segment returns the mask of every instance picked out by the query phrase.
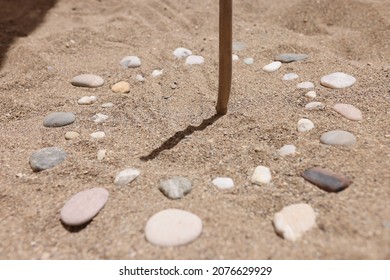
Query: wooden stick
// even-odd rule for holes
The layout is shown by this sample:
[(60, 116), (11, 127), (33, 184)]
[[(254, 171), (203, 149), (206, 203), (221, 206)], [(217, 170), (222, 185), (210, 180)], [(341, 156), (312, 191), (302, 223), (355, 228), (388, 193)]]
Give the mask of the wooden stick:
[(222, 115), (227, 114), (227, 107), (229, 99), (231, 89), (232, 71), (232, 0), (220, 0), (219, 5), (220, 9), (219, 20), (219, 84), (217, 105), (216, 108), (217, 114)]

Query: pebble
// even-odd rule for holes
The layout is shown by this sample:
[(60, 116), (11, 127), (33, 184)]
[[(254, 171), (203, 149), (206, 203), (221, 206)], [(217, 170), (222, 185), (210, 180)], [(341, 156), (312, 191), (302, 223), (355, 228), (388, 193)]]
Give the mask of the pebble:
[(84, 87), (94, 88), (102, 86), (104, 83), (104, 81), (102, 77), (96, 75), (90, 74), (83, 74), (81, 75), (75, 76), (71, 81), (71, 83), (73, 86)]
[(255, 169), (251, 178), (251, 182), (258, 185), (270, 183), (272, 178), (270, 169), (268, 167), (262, 166), (257, 166)]
[(306, 104), (305, 109), (310, 110), (323, 110), (325, 109), (325, 105), (323, 103), (319, 102), (309, 102), (311, 103)]
[(279, 212), (274, 215), (273, 222), (276, 232), (286, 240), (294, 241), (298, 239), (306, 232), (312, 228), (316, 225), (316, 215), (313, 209), (310, 205), (303, 203), (293, 204), (285, 207)]
[(106, 155), (106, 150), (102, 149), (98, 151), (97, 154), (97, 159), (100, 161), (104, 160), (104, 159)]
[(238, 55), (234, 54), (232, 56), (232, 61), (238, 61), (239, 59)]
[(153, 70), (151, 74), (152, 77), (154, 78), (162, 75), (163, 74), (163, 70), (159, 70), (155, 69), (157, 70)]
[(101, 123), (105, 121), (109, 118), (108, 116), (100, 113), (95, 114), (92, 118), (93, 122), (99, 124), (97, 123)]
[(140, 82), (144, 82), (145, 80), (146, 79), (142, 76), (144, 75), (138, 74), (137, 74), (135, 78), (136, 80)]
[(116, 177), (115, 176), (114, 184), (118, 186), (124, 186), (130, 183), (137, 178), (140, 174), (141, 173), (140, 170), (131, 168), (128, 168), (118, 173)]
[(109, 108), (113, 107), (113, 103), (109, 102), (107, 103), (105, 103), (100, 106), (103, 108)]
[(58, 127), (65, 126), (71, 124), (75, 121), (75, 117), (76, 118), (74, 114), (69, 112), (54, 112), (52, 113), (51, 113), (44, 118), (43, 125), (46, 127)]
[(278, 61), (285, 63), (288, 63), (298, 61), (306, 60), (309, 56), (305, 54), (300, 54), (287, 53), (283, 54), (280, 54), (275, 57), (275, 60)]
[(346, 131), (340, 130), (334, 130), (324, 133), (320, 138), (320, 142), (324, 144), (331, 145), (352, 146), (356, 144), (356, 137), (351, 133)]
[(252, 65), (254, 63), (254, 59), (250, 57), (246, 58), (243, 60), (246, 65)]
[(306, 170), (302, 173), (302, 177), (306, 180), (313, 184), (317, 186), (321, 189), (328, 192), (338, 192), (343, 190), (347, 188), (352, 182), (350, 179), (344, 176), (322, 168), (315, 167)]
[(139, 57), (135, 56), (126, 56), (120, 61), (120, 65), (124, 68), (137, 68), (141, 66), (141, 61)]
[(278, 61), (275, 61), (271, 63), (266, 65), (262, 68), (265, 72), (272, 72), (276, 71), (281, 67), (282, 63)]
[(191, 55), (186, 58), (186, 62), (184, 62), (188, 65), (199, 65), (204, 63), (204, 57), (201, 56)]
[(315, 91), (310, 91), (306, 93), (305, 96), (310, 98), (315, 99), (316, 97), (317, 96)]
[(192, 185), (191, 181), (187, 178), (185, 177), (175, 176), (170, 179), (160, 182), (159, 190), (167, 197), (171, 199), (179, 199), (191, 191), (192, 187)]
[(69, 131), (65, 133), (65, 139), (67, 140), (71, 140), (79, 137), (80, 134), (77, 132), (73, 131)]
[(238, 41), (234, 41), (233, 44), (232, 48), (234, 52), (235, 51), (241, 51), (246, 49), (247, 47), (245, 43), (243, 42)]
[(184, 58), (190, 56), (188, 55), (192, 55), (192, 51), (191, 50), (184, 48), (180, 47), (176, 49), (175, 49), (173, 53), (173, 55), (177, 58)]
[(307, 119), (301, 119), (298, 121), (297, 128), (298, 132), (305, 132), (309, 131), (314, 128), (314, 124), (311, 120)]
[(217, 188), (222, 189), (230, 189), (234, 187), (234, 183), (232, 179), (233, 178), (225, 177), (218, 177), (213, 180), (212, 179), (212, 184), (216, 186)]
[(145, 229), (145, 234), (147, 241), (155, 245), (162, 246), (178, 246), (187, 244), (192, 242), (200, 236), (202, 232), (202, 220), (196, 215), (190, 212), (178, 209), (166, 209), (153, 215), (147, 222)]
[(321, 80), (321, 84), (326, 87), (328, 87), (333, 89), (337, 89), (346, 88), (351, 86), (357, 81), (354, 77), (349, 75), (342, 72), (336, 72), (322, 77)]
[(294, 145), (288, 144), (290, 145), (285, 145), (280, 149), (279, 150), (279, 155), (281, 156), (294, 155), (296, 151), (296, 147)]
[(47, 147), (49, 148), (44, 148), (35, 152), (30, 156), (29, 161), (31, 167), (34, 172), (38, 172), (44, 170), (52, 168), (64, 161), (66, 159), (67, 155), (61, 148), (53, 147)]
[(97, 97), (95, 96), (85, 96), (83, 97), (78, 100), (78, 104), (81, 105), (90, 105), (97, 101)]
[(85, 190), (78, 193), (71, 197), (65, 204), (61, 210), (60, 216), (63, 223), (69, 226), (80, 226), (90, 221), (97, 215), (107, 202), (109, 196), (109, 192), (103, 188), (94, 188)]
[(302, 83), (298, 83), (297, 86), (298, 89), (310, 89), (314, 88), (314, 84), (311, 82), (300, 82)]
[(294, 73), (288, 73), (284, 75), (282, 79), (282, 80), (287, 81), (297, 79), (299, 77), (298, 74)]
[(363, 120), (362, 112), (359, 109), (352, 105), (348, 104), (344, 104), (338, 103), (340, 104), (335, 104), (333, 108), (336, 112), (340, 114), (344, 117), (350, 120), (354, 121), (358, 121)]
[(112, 86), (111, 89), (114, 93), (129, 93), (130, 91), (130, 84), (128, 82), (124, 81), (120, 81)]
[(91, 133), (90, 136), (95, 139), (101, 139), (105, 137), (106, 136), (105, 132), (101, 131), (99, 131), (97, 132)]

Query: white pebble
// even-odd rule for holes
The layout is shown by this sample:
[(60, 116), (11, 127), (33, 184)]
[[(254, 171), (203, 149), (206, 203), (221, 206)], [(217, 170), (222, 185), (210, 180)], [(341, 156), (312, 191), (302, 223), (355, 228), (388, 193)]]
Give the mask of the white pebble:
[(251, 181), (252, 183), (260, 185), (261, 184), (265, 184), (270, 183), (271, 179), (272, 179), (271, 172), (269, 168), (264, 166), (257, 166), (255, 169), (251, 178)]
[(188, 65), (199, 65), (204, 63), (204, 57), (201, 56), (191, 55), (186, 58), (186, 62), (184, 62)]
[(357, 121), (363, 120), (363, 116), (361, 111), (357, 108), (354, 106), (349, 104), (345, 104), (339, 103), (340, 104), (335, 104), (333, 108), (336, 112), (340, 114), (346, 118), (350, 120)]
[(120, 65), (124, 68), (136, 68), (141, 66), (141, 61), (139, 57), (135, 56), (126, 56), (120, 61)]
[(319, 102), (311, 102), (307, 104), (306, 103), (305, 108), (308, 110), (323, 110), (325, 109), (325, 105), (323, 103)]
[(65, 133), (65, 139), (67, 140), (71, 140), (76, 138), (79, 137), (80, 134), (77, 132), (71, 131), (69, 131)]
[(109, 118), (108, 116), (100, 113), (95, 114), (92, 118), (93, 122), (96, 123), (101, 123), (105, 121)]
[(91, 133), (90, 136), (95, 139), (101, 139), (105, 137), (106, 136), (105, 132), (101, 131), (99, 131), (97, 132)]
[(316, 97), (316, 92), (314, 91), (310, 91), (306, 93), (305, 96), (310, 98), (315, 99)]
[(175, 49), (173, 53), (173, 55), (177, 58), (184, 58), (190, 56), (188, 55), (192, 55), (192, 51), (191, 50), (184, 48), (180, 47), (176, 49)]
[(135, 78), (136, 80), (140, 82), (144, 82), (145, 80), (146, 79), (142, 76), (144, 75), (138, 74), (137, 74)]
[(78, 104), (81, 105), (88, 105), (93, 104), (97, 100), (96, 96), (85, 96), (83, 97), (78, 100)]
[(272, 72), (276, 71), (281, 67), (282, 63), (279, 61), (275, 61), (271, 63), (266, 65), (262, 68), (265, 72)]
[(154, 78), (162, 75), (163, 74), (163, 70), (159, 70), (155, 69), (157, 70), (153, 70), (151, 76)]
[(314, 124), (311, 120), (307, 119), (300, 119), (298, 122), (297, 126), (297, 130), (300, 132), (306, 132), (314, 128)]
[(134, 180), (139, 176), (141, 172), (138, 169), (128, 168), (118, 173), (114, 181), (114, 184), (120, 186), (124, 186), (128, 184)]
[(239, 59), (238, 55), (234, 54), (232, 56), (232, 61), (238, 61)]
[(102, 77), (92, 74), (81, 74), (83, 75), (74, 76), (76, 77), (72, 78), (71, 83), (72, 85), (80, 87), (85, 87), (94, 88), (102, 86), (104, 83), (104, 81)]
[(296, 147), (294, 145), (288, 144), (290, 145), (285, 145), (280, 149), (279, 150), (279, 155), (281, 156), (294, 155), (296, 151)]
[(322, 77), (321, 80), (321, 84), (326, 87), (328, 87), (333, 89), (337, 89), (346, 88), (351, 86), (356, 82), (356, 78), (347, 74), (340, 72), (336, 72)]
[(109, 108), (113, 107), (113, 103), (109, 102), (107, 103), (105, 103), (100, 106), (103, 108)]
[(232, 179), (228, 177), (217, 177), (212, 181), (213, 185), (214, 185), (220, 189), (229, 189), (234, 187), (234, 183)]
[(106, 150), (99, 150), (97, 154), (97, 158), (100, 162), (101, 161), (105, 158), (106, 154)]
[(282, 80), (287, 81), (297, 79), (299, 76), (295, 73), (288, 73), (284, 75), (282, 79)]
[(300, 82), (302, 83), (298, 83), (297, 86), (298, 89), (312, 89), (314, 88), (314, 84), (311, 82)]
[(254, 59), (250, 57), (246, 58), (243, 60), (246, 65), (252, 65), (254, 63)]

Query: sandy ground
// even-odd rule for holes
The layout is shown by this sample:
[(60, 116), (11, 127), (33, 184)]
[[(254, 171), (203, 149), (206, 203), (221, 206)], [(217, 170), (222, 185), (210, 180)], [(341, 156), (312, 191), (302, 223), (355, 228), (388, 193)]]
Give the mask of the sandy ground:
[[(218, 1), (145, 0), (27, 1), (0, 0), (1, 55), (0, 64), (0, 259), (390, 259), (390, 106), (390, 6), (388, 0), (332, 0), (234, 1), (234, 40), (246, 42), (248, 49), (236, 53), (242, 59), (234, 63), (233, 86), (228, 115), (218, 118), (214, 117), (218, 76)], [(203, 233), (196, 241), (186, 246), (162, 249), (145, 241), (144, 227), (150, 215), (167, 208), (180, 208), (197, 214), (203, 221)], [(59, 221), (60, 208), (74, 194), (90, 187), (106, 187), (111, 193), (105, 208), (82, 230), (70, 232)], [(275, 234), (272, 224), (273, 215), (286, 205), (307, 202), (317, 211), (317, 226), (295, 242), (286, 241)], [(301, 172), (312, 166), (320, 166), (349, 176), (354, 182), (348, 189), (336, 194), (326, 193), (302, 179)], [(62, 147), (69, 155), (66, 162), (52, 169), (36, 173), (32, 172), (28, 160), (33, 151), (50, 146)], [(195, 183), (192, 192), (181, 200), (171, 201), (158, 191), (158, 182), (174, 175), (188, 176)], [(320, 134), (333, 129), (348, 130), (357, 136), (357, 144), (351, 148), (330, 147), (319, 143)], [(349, 89), (333, 90), (322, 87), (319, 82), (321, 76), (340, 70), (357, 78), (357, 83)], [(305, 53), (311, 56), (307, 61), (283, 65), (278, 72), (266, 73), (260, 69), (277, 54), (286, 52)], [(304, 91), (295, 89), (296, 82), (311, 81), (316, 84), (317, 100), (327, 105), (325, 111), (306, 111), (304, 105), (309, 102)], [(44, 116), (55, 111), (75, 112), (77, 119), (72, 125), (60, 128), (45, 128), (42, 124)], [(102, 76), (107, 83), (97, 90), (70, 86), (70, 78), (81, 73), (92, 73)], [(183, 60), (175, 60), (171, 52), (178, 47), (185, 47), (206, 58), (203, 66), (186, 67)], [(128, 187), (119, 188), (113, 185), (115, 174), (128, 166), (142, 169), (142, 175)], [(363, 111), (364, 121), (347, 121), (331, 109), (339, 102), (352, 104)], [(264, 186), (250, 185), (249, 178), (257, 165), (270, 166), (273, 177), (272, 183)], [(233, 191), (219, 191), (209, 183), (215, 176), (231, 176), (237, 185)], [(140, 69), (122, 69), (118, 63), (125, 55), (138, 55), (143, 60)], [(122, 79), (131, 82), (131, 92), (125, 95), (111, 93), (110, 86)], [(297, 133), (296, 124), (301, 117), (309, 117), (317, 126), (308, 133)], [(294, 144), (299, 152), (295, 156), (280, 158), (274, 153), (285, 144)], [(99, 101), (90, 106), (79, 106), (76, 101), (84, 95), (96, 95)], [(95, 124), (89, 119), (96, 113), (108, 114), (109, 120), (102, 124)], [(107, 133), (105, 140), (91, 141), (89, 134), (100, 129)], [(290, 71), (299, 74), (298, 80), (283, 83), (282, 76)], [(64, 140), (64, 133), (72, 130), (82, 134), (77, 140)], [(107, 149), (107, 158), (100, 162), (95, 157), (99, 149)], [(154, 69), (165, 69), (162, 77), (154, 79), (149, 76)], [(241, 62), (244, 57), (253, 57), (255, 62), (251, 67)], [(142, 72), (148, 80), (142, 84), (133, 79)], [(100, 105), (106, 102), (114, 102), (114, 108), (102, 109)], [(177, 82), (178, 89), (169, 88), (172, 82)]]

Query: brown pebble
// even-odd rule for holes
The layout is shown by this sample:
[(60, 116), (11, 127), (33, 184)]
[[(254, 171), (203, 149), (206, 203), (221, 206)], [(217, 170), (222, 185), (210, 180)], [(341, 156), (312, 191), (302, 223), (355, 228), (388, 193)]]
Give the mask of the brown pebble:
[(318, 167), (307, 169), (307, 170), (303, 172), (302, 177), (313, 184), (317, 186), (321, 189), (328, 192), (339, 192), (347, 188), (353, 181), (343, 175), (338, 174), (328, 170)]
[(115, 84), (111, 87), (111, 90), (116, 93), (129, 93), (130, 91), (130, 85), (129, 83), (124, 81), (121, 81)]

